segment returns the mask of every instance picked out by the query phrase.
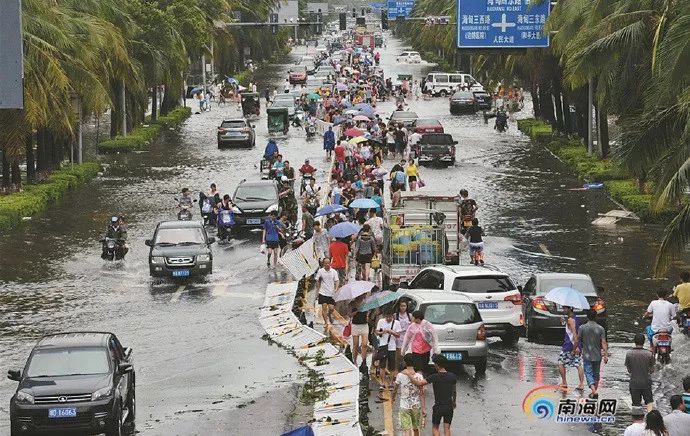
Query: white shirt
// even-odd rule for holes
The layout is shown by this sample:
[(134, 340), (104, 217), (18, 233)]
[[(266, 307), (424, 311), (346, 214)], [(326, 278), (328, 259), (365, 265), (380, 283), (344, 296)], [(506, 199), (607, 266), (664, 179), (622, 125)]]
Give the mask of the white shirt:
[[(419, 387), (413, 384), (409, 377), (405, 374), (399, 373), (396, 378), (395, 383), (399, 385), (400, 399), (400, 409), (409, 409), (421, 407), (420, 391)], [(414, 378), (419, 381), (423, 381), (423, 377), (419, 373), (415, 373)]]
[(685, 413), (678, 410), (674, 410), (663, 418), (664, 423), (669, 433), (669, 436), (690, 436), (690, 414)]
[(364, 223), (370, 226), (375, 239), (377, 243), (383, 240), (382, 228), (383, 226), (383, 218), (375, 216), (369, 219)]
[(421, 139), (421, 137), (423, 136), (416, 132), (415, 132), (409, 136), (409, 144), (412, 145), (416, 145)]
[[(376, 331), (383, 330), (391, 330), (397, 333), (401, 333), (402, 329), (398, 320), (393, 319), (392, 323), (388, 321), (384, 318), (379, 319), (376, 327)], [(384, 334), (380, 336), (379, 343), (381, 347), (387, 343), (389, 351), (395, 351), (397, 345), (395, 337), (389, 334)]]
[(336, 286), (337, 281), (338, 283), (338, 273), (332, 268), (327, 271), (323, 268), (320, 268), (316, 276), (316, 281), (321, 280), (321, 284), (319, 290), (319, 294), (328, 297), (333, 297), (335, 292)]
[(625, 430), (623, 436), (642, 436), (645, 430), (645, 424), (646, 423), (643, 422), (639, 423), (634, 423), (628, 426)]
[(651, 326), (652, 330), (656, 332), (662, 329), (672, 329), (671, 319), (675, 316), (675, 306), (671, 303), (662, 299), (659, 299), (652, 301), (646, 311), (653, 314)]

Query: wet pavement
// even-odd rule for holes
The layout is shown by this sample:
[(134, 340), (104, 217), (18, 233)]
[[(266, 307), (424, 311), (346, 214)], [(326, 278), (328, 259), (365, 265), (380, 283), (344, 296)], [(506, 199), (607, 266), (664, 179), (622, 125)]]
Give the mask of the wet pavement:
[[(143, 152), (106, 158), (107, 172), (87, 188), (68, 195), (61, 204), (0, 241), (0, 369), (21, 367), (34, 343), (42, 334), (75, 329), (107, 330), (116, 333), (124, 345), (133, 347), (137, 372), (138, 430), (147, 435), (234, 433), (231, 425), (240, 417), (255, 416), (254, 425), (272, 435), (289, 426), (299, 365), (282, 350), (265, 344), (257, 317), (266, 284), (277, 277), (265, 269), (265, 259), (258, 254), (259, 234), (245, 234), (230, 245), (214, 247), (214, 274), (206, 281), (173, 283), (153, 280), (148, 277), (146, 239), (151, 236), (157, 221), (175, 219), (174, 197), (185, 185), (193, 191), (204, 190), (213, 182), (230, 195), (241, 179), (259, 179), (258, 163), (267, 137), (265, 115), (257, 121), (257, 147), (252, 150), (217, 150), (215, 133), (221, 119), (241, 115), (237, 106), (229, 105), (190, 118), (178, 131), (170, 131)], [(446, 99), (409, 102), (420, 117), (437, 117), (458, 142), (456, 167), (447, 169), (420, 168), (428, 189), (468, 190), (480, 204), (479, 217), (485, 229), (487, 261), (508, 272), (516, 283), (524, 283), (531, 273), (543, 271), (588, 272), (604, 290), (609, 316), (609, 339), (613, 343), (611, 362), (604, 368), (602, 397), (622, 399), (621, 411), (627, 410), (627, 375), (622, 364), (627, 343), (639, 328), (633, 325), (659, 286), (670, 289), (672, 282), (650, 280), (649, 273), (661, 228), (628, 223), (604, 229), (589, 225), (596, 216), (618, 207), (601, 191), (568, 191), (581, 185), (572, 172), (542, 148), (530, 144), (511, 123), (508, 133), (498, 134), (478, 115), (450, 116)], [(556, 363), (558, 346), (521, 341), (516, 348), (505, 348), (498, 342), (491, 346), (487, 377), (476, 379), (472, 368), (460, 373), (456, 434), (493, 434), (570, 434), (586, 434), (588, 428), (531, 421), (521, 411), (522, 396), (535, 385), (558, 383)], [(105, 264), (100, 258), (99, 237), (110, 214), (124, 214), (129, 224), (130, 251), (124, 263)], [(655, 375), (654, 395), (659, 400), (679, 391), (680, 378), (690, 373), (689, 340), (675, 336), (674, 360)], [(324, 179), (326, 164), (319, 139), (308, 143), (301, 131), (278, 143), (284, 156), (297, 166), (308, 157)], [(411, 71), (417, 78), (432, 67), (428, 65), (396, 65), (394, 57), (403, 47), (391, 38), (382, 58), (386, 75)], [(6, 379), (0, 381), (0, 434), (9, 430), (8, 402), (17, 384)], [(262, 73), (259, 89), (270, 83), (279, 86), (292, 57)], [(372, 396), (370, 422), (383, 430), (383, 418)], [(392, 101), (378, 105), (382, 117), (393, 111)]]

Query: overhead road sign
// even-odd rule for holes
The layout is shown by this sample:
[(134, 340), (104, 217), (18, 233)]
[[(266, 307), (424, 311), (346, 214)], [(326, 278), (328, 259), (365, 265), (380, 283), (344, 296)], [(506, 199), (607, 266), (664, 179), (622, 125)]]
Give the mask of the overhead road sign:
[(395, 19), (399, 17), (408, 17), (411, 13), (415, 5), (415, 0), (401, 0), (393, 1), (389, 0), (387, 3), (388, 9), (388, 15), (389, 19)]
[(533, 0), (458, 0), (457, 23), (457, 48), (526, 48), (549, 47), (549, 35), (544, 30), (544, 25), (548, 18), (550, 10), (550, 1), (544, 1), (538, 4)]
[(2, 0), (0, 4), (0, 109), (23, 109), (24, 105), (23, 92), (23, 49), (21, 15), (21, 0)]

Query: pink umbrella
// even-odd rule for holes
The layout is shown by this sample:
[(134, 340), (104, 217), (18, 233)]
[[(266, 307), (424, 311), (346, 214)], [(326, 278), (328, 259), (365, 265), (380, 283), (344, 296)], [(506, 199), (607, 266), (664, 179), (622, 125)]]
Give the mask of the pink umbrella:
[(344, 132), (345, 136), (355, 138), (353, 137), (358, 137), (363, 136), (364, 132), (362, 130), (355, 128), (349, 128)]
[[(371, 120), (366, 116), (362, 115), (358, 115), (353, 118), (354, 121), (365, 121), (367, 122)], [(362, 136), (360, 135), (355, 135), (358, 136)]]

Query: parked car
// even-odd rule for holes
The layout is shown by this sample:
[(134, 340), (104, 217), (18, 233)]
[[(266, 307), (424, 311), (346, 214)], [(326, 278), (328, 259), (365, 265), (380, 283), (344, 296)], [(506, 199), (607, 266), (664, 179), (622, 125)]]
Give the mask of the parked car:
[(146, 245), (150, 247), (149, 258), (150, 275), (154, 277), (161, 277), (184, 278), (192, 276), (204, 276), (212, 273), (213, 256), (211, 246), (215, 242), (215, 238), (208, 236), (202, 221), (181, 221), (165, 221), (158, 224), (152, 238), (145, 241)]
[(477, 109), (482, 110), (487, 110), (491, 109), (492, 105), (492, 99), (491, 95), (484, 91), (472, 91), (473, 95), (475, 99), (475, 105)]
[(469, 74), (459, 73), (430, 72), (427, 76), (425, 82), (423, 91), (428, 94), (445, 97), (450, 95), (457, 90), (464, 87), (471, 91), (483, 91), (484, 89), (480, 83)]
[(421, 310), (424, 314), (425, 320), (429, 321), (434, 327), (438, 336), (439, 351), (453, 364), (474, 365), (476, 373), (482, 373), (486, 372), (488, 348), (486, 341), (486, 329), (476, 305), (471, 299), (460, 293), (434, 290), (405, 290), (399, 300), (408, 302), (408, 311)]
[(408, 111), (394, 111), (390, 117), (389, 121), (397, 126), (398, 124), (402, 124), (406, 127), (412, 126), (417, 119), (418, 119), (418, 115), (414, 112)]
[(459, 143), (453, 139), (452, 135), (443, 133), (424, 133), (419, 142), (414, 148), (415, 154), (420, 164), (439, 164), (447, 166), (451, 166), (455, 164), (456, 145)]
[(396, 58), (396, 62), (401, 63), (421, 63), (422, 59), (419, 53), (415, 51), (411, 51), (407, 52), (403, 52), (399, 55)]
[(239, 184), (234, 193), (232, 200), (235, 205), (234, 210), (237, 227), (261, 227), (269, 214), (274, 211), (280, 212), (278, 186), (274, 180), (264, 180), (252, 182), (243, 181)]
[(123, 348), (115, 334), (104, 332), (68, 332), (43, 336), (34, 347), (23, 369), (8, 371), (8, 378), (20, 383), (10, 401), (10, 436), (42, 434), (61, 434), (68, 432), (91, 435), (104, 433), (108, 436), (120, 436), (127, 425), (133, 427), (135, 419), (135, 373), (132, 361), (132, 348)]
[(516, 344), (524, 328), (522, 308), (522, 297), (520, 291), (515, 287), (507, 274), (488, 267), (464, 266), (434, 266), (423, 269), (410, 283), (401, 283), (401, 287), (416, 290), (435, 290), (456, 291), (462, 293), (476, 303), (487, 330), (487, 336), (499, 336), (505, 342), (512, 345)]
[[(564, 328), (562, 321), (564, 314), (562, 307), (554, 303), (544, 300), (544, 296), (551, 290), (558, 287), (570, 287), (578, 290), (584, 294), (590, 304), (591, 308), (596, 310), (598, 314), (597, 322), (606, 327), (606, 305), (589, 275), (573, 273), (539, 273), (531, 276), (524, 287), (520, 287), (523, 299), (522, 303), (525, 322), (526, 336), (529, 341), (535, 341), (540, 333), (562, 333)], [(575, 315), (580, 323), (586, 322), (586, 310), (575, 310)]]
[(467, 113), (474, 113), (477, 111), (476, 100), (473, 93), (469, 91), (456, 91), (450, 98), (450, 114), (457, 114), (462, 112)]
[(421, 118), (416, 120), (413, 124), (414, 131), (419, 134), (432, 133), (444, 133), (444, 129), (441, 123), (438, 119), (428, 118)]
[(249, 121), (243, 118), (223, 120), (217, 131), (217, 138), (218, 148), (237, 145), (249, 147), (255, 147), (255, 136), (256, 138), (254, 127)]

